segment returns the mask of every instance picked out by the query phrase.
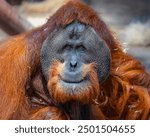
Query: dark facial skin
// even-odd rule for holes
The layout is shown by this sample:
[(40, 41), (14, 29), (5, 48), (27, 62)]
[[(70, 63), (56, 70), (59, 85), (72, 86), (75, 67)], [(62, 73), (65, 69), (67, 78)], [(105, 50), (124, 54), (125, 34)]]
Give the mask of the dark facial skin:
[(54, 60), (57, 60), (64, 64), (64, 67), (61, 74), (59, 75), (63, 86), (70, 87), (70, 88), (74, 86), (82, 86), (88, 83), (88, 78), (82, 76), (83, 71), (83, 65), (86, 64), (92, 63), (96, 63), (97, 72), (98, 74), (99, 80), (101, 83), (105, 81), (109, 74), (110, 68), (111, 57), (109, 49), (104, 41), (100, 38), (92, 27), (82, 24), (78, 22), (74, 22), (70, 24), (63, 28), (59, 28), (53, 31), (44, 42), (43, 47), (41, 51), (41, 59), (42, 71), (47, 81), (48, 79), (48, 71), (50, 68)]

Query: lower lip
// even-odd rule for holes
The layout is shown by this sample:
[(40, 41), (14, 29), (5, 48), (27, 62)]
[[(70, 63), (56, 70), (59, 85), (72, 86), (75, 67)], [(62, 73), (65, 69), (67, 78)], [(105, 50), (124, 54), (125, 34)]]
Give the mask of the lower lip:
[(79, 84), (83, 82), (85, 80), (83, 79), (79, 81), (76, 81), (72, 82), (61, 79), (62, 81), (68, 84)]
[(82, 81), (78, 82), (67, 82), (60, 79), (61, 86), (62, 84), (64, 88), (65, 87), (69, 87), (67, 88), (71, 87), (69, 88), (76, 87), (76, 88), (79, 87), (83, 87), (81, 88), (88, 86), (90, 84), (88, 80), (84, 79)]
[(60, 76), (59, 75), (60, 80), (67, 84), (79, 84), (83, 82), (85, 80), (87, 79), (85, 78), (84, 78), (79, 81), (71, 81), (65, 80)]

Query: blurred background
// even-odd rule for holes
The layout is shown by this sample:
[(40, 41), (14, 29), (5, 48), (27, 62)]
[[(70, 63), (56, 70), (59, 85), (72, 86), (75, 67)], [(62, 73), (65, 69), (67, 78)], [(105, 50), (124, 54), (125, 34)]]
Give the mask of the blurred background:
[[(121, 42), (123, 48), (127, 53), (132, 55), (141, 61), (146, 68), (149, 73), (150, 71), (150, 0), (83, 0), (90, 6), (95, 9), (98, 14), (106, 23), (115, 34), (116, 36)], [(0, 41), (1, 41), (13, 35), (19, 34), (25, 31), (31, 30), (33, 28), (40, 26), (45, 23), (50, 16), (61, 6), (69, 0), (0, 0)]]

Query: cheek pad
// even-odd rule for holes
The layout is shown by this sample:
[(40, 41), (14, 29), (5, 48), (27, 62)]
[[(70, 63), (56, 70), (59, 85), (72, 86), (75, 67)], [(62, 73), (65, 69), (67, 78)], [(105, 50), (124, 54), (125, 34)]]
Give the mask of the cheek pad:
[(95, 56), (96, 54), (95, 61), (97, 64), (97, 70), (99, 79), (102, 84), (108, 77), (110, 73), (111, 61), (111, 55), (110, 51), (108, 47), (105, 43), (104, 41), (102, 44), (102, 41), (99, 45), (99, 49), (97, 50), (96, 51)]
[(53, 43), (54, 45), (53, 40), (51, 40), (48, 38), (44, 41), (43, 46), (41, 50), (40, 57), (40, 59), (42, 71), (47, 81), (48, 79), (48, 77), (49, 69), (53, 61), (56, 59), (58, 60), (60, 58), (57, 54), (56, 56), (56, 51), (55, 46), (51, 46)]
[(48, 74), (49, 68), (51, 64), (52, 60), (53, 57), (54, 59), (54, 54), (50, 54), (53, 53), (49, 46), (45, 46), (47, 45), (47, 42), (44, 42), (44, 44), (41, 50), (40, 60), (41, 64), (42, 71), (47, 81), (48, 79)]

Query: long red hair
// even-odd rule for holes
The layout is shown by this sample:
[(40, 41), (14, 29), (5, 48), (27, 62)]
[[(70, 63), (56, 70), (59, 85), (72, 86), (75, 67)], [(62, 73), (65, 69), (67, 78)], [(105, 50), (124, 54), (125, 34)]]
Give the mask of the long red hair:
[[(1, 44), (0, 49), (0, 95), (1, 99), (0, 108), (0, 119), (38, 119), (44, 119), (47, 112), (47, 115), (51, 110), (48, 108), (42, 108), (40, 112), (36, 112), (32, 111), (31, 102), (29, 101), (29, 97), (26, 96), (27, 89), (30, 88), (28, 84), (32, 81), (31, 77), (33, 77), (40, 67), (40, 50), (43, 44), (43, 41), (47, 38), (48, 34), (56, 28), (65, 26), (76, 20), (82, 23), (89, 25), (94, 28), (98, 35), (105, 41), (109, 48), (111, 52), (111, 71), (109, 76), (103, 84), (99, 83), (99, 95), (96, 100), (94, 100), (92, 105), (91, 110), (96, 118), (94, 119), (148, 119), (150, 111), (150, 77), (143, 67), (139, 61), (128, 55), (122, 50), (121, 45), (116, 39), (105, 23), (101, 19), (94, 10), (83, 3), (76, 0), (71, 0), (66, 4), (59, 9), (43, 26), (21, 35), (13, 37), (6, 41)], [(56, 111), (52, 108), (53, 112), (57, 112), (53, 116), (59, 120), (62, 114), (56, 107)], [(31, 111), (34, 113), (31, 118), (30, 113)]]

